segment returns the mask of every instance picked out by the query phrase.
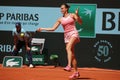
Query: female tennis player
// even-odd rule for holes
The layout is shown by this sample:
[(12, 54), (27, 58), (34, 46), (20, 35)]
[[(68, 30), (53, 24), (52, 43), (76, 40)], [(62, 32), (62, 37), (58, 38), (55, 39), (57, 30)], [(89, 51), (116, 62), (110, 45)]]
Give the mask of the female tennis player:
[(74, 12), (76, 13), (70, 13), (68, 12), (69, 8), (69, 5), (65, 3), (66, 4), (62, 4), (61, 7), (61, 12), (63, 15), (63, 16), (59, 18), (53, 26), (54, 27), (48, 28), (38, 28), (37, 31), (40, 32), (43, 30), (49, 31), (53, 31), (57, 29), (60, 24), (62, 24), (64, 31), (64, 39), (66, 46), (67, 55), (68, 63), (66, 67), (63, 69), (66, 71), (71, 71), (72, 65), (74, 69), (74, 73), (70, 76), (69, 77), (70, 79), (77, 78), (81, 75), (80, 74), (77, 69), (77, 63), (74, 51), (75, 44), (79, 42), (80, 42), (80, 38), (77, 30), (75, 24), (76, 20), (81, 26), (82, 22), (82, 21), (78, 14), (78, 9)]

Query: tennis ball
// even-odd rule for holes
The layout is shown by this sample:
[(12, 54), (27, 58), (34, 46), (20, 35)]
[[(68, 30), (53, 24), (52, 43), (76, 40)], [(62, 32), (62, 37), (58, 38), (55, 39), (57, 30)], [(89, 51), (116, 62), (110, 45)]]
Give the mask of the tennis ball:
[(21, 33), (20, 36), (23, 37), (24, 35), (24, 33)]

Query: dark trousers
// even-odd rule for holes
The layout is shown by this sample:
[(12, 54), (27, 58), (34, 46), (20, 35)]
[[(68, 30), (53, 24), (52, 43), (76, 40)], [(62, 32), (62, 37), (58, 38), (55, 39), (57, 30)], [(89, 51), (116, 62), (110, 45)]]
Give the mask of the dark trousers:
[[(25, 46), (25, 41), (18, 41), (16, 47), (18, 49), (14, 49), (13, 53), (12, 54), (13, 56), (17, 56), (18, 54), (18, 53), (23, 46)], [(29, 59), (29, 64), (32, 64), (32, 54), (30, 50), (28, 50), (30, 51), (26, 50), (28, 61)], [(30, 45), (32, 44), (28, 43), (28, 47), (32, 46)]]

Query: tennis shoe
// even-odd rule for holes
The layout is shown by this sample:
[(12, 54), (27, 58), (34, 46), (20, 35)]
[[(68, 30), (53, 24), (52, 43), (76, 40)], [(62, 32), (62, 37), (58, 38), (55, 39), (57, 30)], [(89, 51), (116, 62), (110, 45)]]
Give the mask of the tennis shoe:
[(67, 66), (63, 69), (66, 71), (71, 71), (72, 70), (71, 66)]
[(79, 72), (75, 72), (70, 76), (68, 77), (71, 79), (76, 79), (80, 77), (80, 73)]

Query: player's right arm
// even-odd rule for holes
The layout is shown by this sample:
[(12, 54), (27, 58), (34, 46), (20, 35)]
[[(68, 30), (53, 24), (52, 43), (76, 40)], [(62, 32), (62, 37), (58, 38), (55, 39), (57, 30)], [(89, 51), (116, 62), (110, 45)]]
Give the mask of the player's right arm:
[(39, 31), (39, 32), (43, 30), (48, 31), (53, 31), (57, 29), (60, 24), (60, 19), (58, 19), (54, 25), (52, 26), (54, 27), (48, 28), (38, 28), (37, 31)]

